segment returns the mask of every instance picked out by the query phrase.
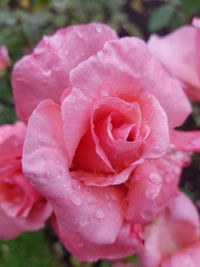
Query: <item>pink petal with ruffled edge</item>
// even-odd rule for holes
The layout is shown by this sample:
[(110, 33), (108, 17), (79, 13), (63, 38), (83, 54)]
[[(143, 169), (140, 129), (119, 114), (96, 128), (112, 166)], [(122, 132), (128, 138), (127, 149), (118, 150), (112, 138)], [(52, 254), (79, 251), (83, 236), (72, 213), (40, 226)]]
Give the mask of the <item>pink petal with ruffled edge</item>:
[[(199, 233), (200, 228), (198, 213), (195, 207), (190, 199), (183, 194), (181, 192), (177, 197), (173, 198), (169, 203), (168, 207), (150, 224), (146, 226), (144, 238), (145, 240), (145, 246), (143, 250), (140, 254), (141, 262), (143, 267), (156, 267), (163, 266), (162, 261), (171, 255), (172, 255), (183, 248), (188, 246), (195, 242), (199, 239)], [(171, 265), (174, 267), (178, 267), (183, 265)]]
[(22, 148), (25, 136), (26, 128), (25, 124), (23, 122), (17, 121), (15, 124), (11, 125), (1, 125), (0, 128), (0, 166), (5, 165), (5, 161), (16, 158), (20, 158), (22, 154)]
[(128, 207), (126, 213), (126, 217), (134, 223), (145, 223), (151, 221), (163, 208), (169, 200), (169, 199), (177, 194), (177, 186), (179, 181), (179, 177), (182, 169), (173, 159), (174, 162), (170, 162), (170, 156), (166, 156), (162, 158), (157, 160), (147, 161), (147, 160), (136, 168), (132, 176), (131, 181), (129, 186), (128, 199)]
[(171, 131), (170, 138), (171, 136), (171, 143), (173, 147), (174, 145), (174, 149), (181, 151), (187, 151), (196, 152), (200, 152), (200, 131), (196, 130), (197, 131), (181, 131), (173, 130), (175, 131)]
[[(49, 100), (45, 100), (35, 110), (30, 118), (24, 147), (23, 164), (24, 172), (36, 189), (49, 200), (58, 218), (60, 224), (70, 230), (75, 231), (89, 241), (100, 244), (108, 244), (114, 242), (117, 236), (122, 223), (122, 214), (123, 198), (122, 193), (113, 187), (102, 188), (88, 187), (85, 186), (77, 180), (73, 179), (70, 175), (68, 168), (68, 157), (64, 149), (63, 134), (63, 123), (60, 114), (60, 107)], [(108, 202), (106, 197), (107, 193), (114, 197)]]
[(105, 43), (110, 40), (117, 39), (117, 35), (112, 29), (105, 25), (96, 23), (92, 23), (90, 24), (80, 25), (67, 27), (66, 29), (61, 29), (51, 36), (44, 36), (31, 55), (26, 56), (15, 65), (12, 77), (13, 92), (14, 94), (17, 112), (19, 116), (22, 120), (26, 121), (34, 109), (42, 100), (50, 98), (59, 104), (62, 92), (69, 87), (69, 72), (80, 63), (101, 50)]
[(199, 76), (200, 72), (198, 71), (197, 64), (199, 52), (196, 48), (196, 41), (197, 29), (191, 26), (184, 26), (163, 37), (160, 37), (155, 34), (151, 35), (151, 36), (147, 43), (149, 48), (154, 55), (159, 59), (169, 72), (181, 81), (186, 83), (185, 89), (189, 96), (199, 101), (200, 99), (200, 95), (199, 91), (200, 85), (200, 78)]
[(104, 258), (112, 260), (117, 259), (128, 256), (140, 250), (142, 246), (142, 241), (140, 237), (134, 231), (129, 224), (123, 224), (120, 230), (116, 240), (111, 244), (104, 245), (91, 243), (87, 240), (83, 238), (76, 232), (69, 231), (58, 224), (55, 217), (54, 217), (52, 221), (54, 229), (60, 238), (62, 242), (66, 248), (68, 250), (81, 260), (93, 262)]
[(187, 247), (186, 248), (181, 250), (176, 253), (172, 254), (171, 257), (168, 258), (162, 262), (161, 267), (196, 267), (200, 266), (200, 240), (192, 245)]
[[(71, 162), (75, 151), (80, 140), (87, 130), (89, 125), (90, 118), (94, 105), (101, 99), (110, 96), (116, 96), (126, 95), (131, 96), (143, 92), (147, 92), (153, 94), (157, 99), (167, 115), (170, 126), (179, 126), (185, 119), (190, 111), (190, 106), (178, 82), (170, 77), (157, 61), (153, 57), (146, 47), (143, 41), (136, 38), (123, 38), (119, 40), (107, 43), (102, 50), (97, 55), (90, 58), (71, 71), (70, 76), (70, 81), (72, 88), (71, 93), (66, 97), (62, 103), (62, 115), (64, 123), (64, 133), (65, 141), (70, 161)], [(73, 140), (70, 139), (73, 135)]]

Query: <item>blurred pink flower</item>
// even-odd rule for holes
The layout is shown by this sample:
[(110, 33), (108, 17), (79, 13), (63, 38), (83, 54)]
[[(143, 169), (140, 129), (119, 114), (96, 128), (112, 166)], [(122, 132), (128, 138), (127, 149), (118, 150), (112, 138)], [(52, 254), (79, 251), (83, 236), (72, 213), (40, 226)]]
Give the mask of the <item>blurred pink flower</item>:
[(14, 69), (12, 81), (18, 114), (23, 121), (29, 120), (23, 155), (23, 168), (24, 172), (36, 189), (50, 201), (56, 215), (55, 229), (57, 233), (66, 247), (81, 260), (94, 261), (100, 258), (117, 259), (130, 255), (141, 249), (143, 243), (142, 232), (142, 224), (151, 221), (166, 205), (171, 197), (177, 194), (180, 174), (183, 166), (189, 162), (192, 150), (200, 151), (199, 132), (178, 132), (173, 129), (182, 124), (191, 110), (190, 105), (178, 81), (171, 77), (149, 51), (143, 41), (137, 38), (118, 38), (114, 31), (105, 25), (94, 23), (69, 27), (61, 30), (49, 37), (44, 37), (32, 53), (17, 63)]
[[(153, 34), (148, 41), (148, 46), (151, 52), (160, 60), (163, 65), (172, 75), (180, 80), (183, 84), (186, 93), (190, 97), (197, 101), (200, 101), (200, 37), (200, 29), (189, 25), (185, 25), (163, 37)], [(195, 18), (193, 21), (193, 26), (199, 26), (199, 19)]]
[(145, 227), (144, 237), (145, 239), (145, 245), (143, 250), (140, 254), (141, 264), (144, 267), (186, 267), (199, 266), (200, 262), (200, 226), (198, 212), (190, 199), (181, 193), (179, 195), (170, 201), (168, 206), (165, 209), (157, 218)]
[(0, 239), (12, 239), (23, 232), (37, 230), (43, 227), (46, 219), (50, 216), (51, 208), (45, 199), (32, 187), (24, 176), (22, 172), (21, 162), (22, 150), (26, 128), (23, 122), (17, 122), (13, 125), (6, 125), (0, 126)]
[(112, 267), (139, 267), (139, 265), (131, 263), (129, 263), (117, 262), (113, 264)]
[(0, 45), (0, 69), (4, 69), (8, 67), (7, 66), (10, 64), (10, 60), (7, 49), (5, 46)]

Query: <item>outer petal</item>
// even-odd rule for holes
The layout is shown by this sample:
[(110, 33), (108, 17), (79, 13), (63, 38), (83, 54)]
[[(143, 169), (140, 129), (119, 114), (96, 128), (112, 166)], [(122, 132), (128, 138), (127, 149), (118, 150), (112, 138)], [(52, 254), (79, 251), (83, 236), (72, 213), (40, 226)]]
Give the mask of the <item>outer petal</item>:
[(200, 240), (192, 245), (186, 248), (179, 251), (179, 252), (172, 254), (172, 256), (162, 262), (161, 267), (180, 267), (178, 266), (185, 267), (195, 267), (200, 266)]
[(92, 243), (83, 238), (77, 233), (68, 230), (59, 225), (54, 216), (53, 223), (54, 229), (60, 238), (66, 248), (77, 257), (82, 260), (91, 262), (106, 258), (111, 260), (120, 258), (128, 256), (140, 250), (142, 245), (141, 238), (135, 235), (129, 224), (124, 224), (120, 230), (119, 234), (115, 242), (111, 244), (105, 245), (100, 245)]
[[(23, 164), (24, 172), (38, 191), (48, 199), (56, 214), (60, 223), (66, 228), (77, 232), (86, 239), (95, 243), (104, 244), (114, 242), (118, 234), (122, 221), (122, 209), (123, 201), (121, 193), (113, 187), (102, 188), (88, 187), (85, 186), (77, 180), (73, 179), (70, 175), (68, 168), (68, 158), (64, 149), (62, 122), (59, 106), (49, 100), (45, 100), (39, 105), (32, 115), (29, 121), (24, 148)], [(109, 203), (106, 198), (107, 193), (113, 196)]]
[(21, 157), (22, 153), (22, 148), (24, 140), (26, 129), (26, 127), (24, 123), (20, 122), (16, 122), (15, 124), (11, 125), (4, 125), (0, 126), (0, 165), (2, 165), (6, 160), (13, 159), (16, 157)]
[(29, 213), (29, 216), (25, 218), (16, 217), (12, 217), (10, 216), (5, 212), (1, 209), (0, 210), (0, 239), (7, 240), (12, 239), (16, 237), (22, 233), (28, 231), (34, 231), (42, 228), (44, 225), (45, 220), (49, 217), (52, 211), (51, 207), (50, 206), (45, 200), (42, 201), (35, 204), (35, 205)]
[(175, 149), (181, 151), (189, 151), (200, 152), (200, 131), (185, 131), (187, 132), (181, 131), (175, 131), (175, 130), (171, 132), (171, 143), (173, 144)]
[(0, 239), (7, 240), (13, 238), (14, 238), (23, 232), (23, 229), (19, 226), (21, 225), (16, 224), (16, 221), (12, 219), (8, 216), (5, 213), (5, 212), (0, 209)]
[(170, 156), (166, 156), (161, 159), (149, 161), (146, 161), (142, 164), (138, 166), (133, 174), (131, 182), (129, 186), (128, 201), (128, 207), (126, 215), (129, 220), (133, 221), (133, 223), (145, 223), (151, 221), (163, 208), (167, 203), (171, 197), (176, 195), (178, 189), (177, 187), (179, 180), (180, 173), (182, 168), (175, 161), (170, 163)]
[[(157, 98), (167, 115), (170, 126), (178, 126), (183, 122), (190, 111), (190, 106), (178, 82), (171, 78), (156, 60), (152, 56), (146, 47), (143, 41), (136, 38), (123, 38), (119, 40), (107, 43), (101, 51), (95, 56), (82, 63), (70, 73), (70, 79), (72, 90), (70, 94), (64, 99), (62, 108), (63, 116), (67, 118), (64, 122), (65, 141), (69, 152), (70, 161), (80, 140), (80, 138), (85, 132), (88, 127), (90, 115), (94, 104), (97, 100), (110, 96), (114, 96), (123, 97), (133, 95), (142, 92), (147, 92), (152, 94)], [(69, 138), (74, 135), (73, 142)]]
[[(169, 72), (179, 79), (184, 82), (188, 85), (194, 88), (200, 88), (200, 81), (196, 63), (199, 52), (196, 48), (196, 39), (197, 29), (191, 26), (184, 26), (163, 37), (160, 37), (156, 35), (151, 36), (148, 42), (148, 46), (152, 53), (159, 59)], [(189, 95), (193, 96), (193, 90), (188, 91)]]
[(117, 38), (116, 33), (110, 28), (103, 24), (91, 23), (91, 24), (72, 26), (58, 31), (53, 35), (49, 37), (45, 36), (35, 49), (31, 55), (26, 56), (16, 64), (13, 72), (12, 81), (13, 89), (17, 111), (18, 114), (21, 119), (26, 121), (36, 106), (43, 100), (49, 98), (53, 100), (57, 103), (59, 103), (62, 92), (69, 87), (69, 72), (81, 62), (85, 60), (92, 55), (96, 54), (100, 50), (101, 50), (105, 42), (112, 40)]
[[(183, 248), (197, 241), (199, 237), (199, 220), (197, 211), (195, 207), (189, 198), (182, 194), (178, 194), (180, 195), (171, 200), (168, 207), (159, 215), (157, 219), (150, 224), (146, 226), (145, 235), (145, 246), (144, 250), (140, 254), (142, 265), (144, 267), (154, 267), (163, 266), (159, 264), (161, 264), (162, 260), (166, 258), (170, 255)], [(181, 265), (171, 265), (174, 266), (183, 266)]]

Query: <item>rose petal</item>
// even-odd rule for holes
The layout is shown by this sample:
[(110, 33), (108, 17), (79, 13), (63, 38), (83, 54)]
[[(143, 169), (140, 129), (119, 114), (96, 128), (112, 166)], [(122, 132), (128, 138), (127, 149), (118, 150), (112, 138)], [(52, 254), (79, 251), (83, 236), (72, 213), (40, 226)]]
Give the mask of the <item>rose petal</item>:
[[(64, 133), (66, 146), (69, 153), (70, 163), (80, 139), (84, 134), (88, 128), (91, 113), (93, 109), (93, 105), (102, 98), (109, 96), (134, 95), (138, 93), (145, 92), (151, 93), (157, 98), (167, 115), (170, 126), (177, 126), (183, 122), (190, 111), (190, 106), (178, 82), (170, 77), (163, 69), (160, 65), (152, 56), (142, 41), (136, 38), (123, 38), (119, 40), (107, 43), (102, 50), (98, 54), (81, 63), (78, 67), (72, 70), (70, 74), (70, 81), (72, 88), (72, 92), (64, 99), (62, 108), (64, 124)], [(71, 136), (74, 137), (72, 142)]]
[(16, 158), (20, 158), (22, 154), (22, 147), (24, 140), (26, 129), (26, 128), (25, 124), (19, 121), (12, 125), (1, 125), (0, 128), (0, 165), (4, 165), (5, 161)]
[(149, 221), (153, 219), (163, 208), (167, 203), (169, 199), (177, 194), (177, 187), (182, 169), (183, 164), (188, 160), (188, 154), (172, 152), (158, 160), (146, 161), (137, 167), (133, 174), (131, 182), (129, 186), (128, 203), (129, 203), (127, 211), (127, 218), (135, 223), (144, 223)]
[(106, 41), (112, 40), (117, 38), (116, 34), (112, 29), (105, 25), (96, 23), (92, 23), (90, 24), (72, 26), (59, 30), (54, 35), (47, 37), (46, 35), (41, 42), (37, 46), (31, 55), (26, 56), (15, 65), (12, 77), (12, 82), (17, 112), (20, 118), (26, 121), (36, 106), (44, 99), (50, 98), (59, 104), (62, 92), (69, 87), (69, 82), (68, 78), (70, 70), (77, 66), (81, 62), (85, 60), (92, 55), (96, 54), (103, 46)]
[(124, 224), (121, 228), (118, 236), (115, 242), (111, 244), (107, 245), (95, 244), (88, 241), (83, 238), (77, 233), (68, 230), (63, 228), (62, 226), (58, 224), (54, 216), (52, 223), (53, 222), (54, 229), (60, 238), (65, 247), (72, 253), (81, 260), (93, 262), (103, 258), (109, 259), (111, 260), (121, 258), (132, 254), (141, 249), (142, 242), (139, 237), (134, 236), (134, 232), (131, 228), (129, 224)]
[(175, 130), (171, 132), (171, 143), (174, 144), (174, 147), (176, 150), (185, 151), (200, 152), (200, 131), (175, 131)]
[(151, 51), (162, 63), (167, 69), (171, 73), (176, 77), (191, 87), (189, 91), (186, 87), (188, 94), (192, 97), (198, 97), (200, 99), (197, 92), (195, 95), (196, 89), (200, 87), (200, 82), (199, 75), (196, 63), (199, 52), (196, 49), (196, 39), (197, 29), (191, 26), (184, 26), (163, 37), (160, 37), (154, 34), (150, 38), (148, 42), (148, 46)]
[(195, 267), (200, 266), (200, 242), (197, 242), (192, 245), (183, 249), (176, 253), (172, 254), (172, 256), (163, 261), (161, 267), (180, 267), (178, 266), (185, 267)]
[[(77, 180), (73, 179), (68, 171), (68, 158), (64, 149), (62, 125), (62, 121), (59, 107), (50, 100), (46, 100), (39, 105), (30, 118), (24, 147), (23, 166), (24, 172), (31, 182), (38, 190), (42, 194), (48, 199), (56, 214), (60, 223), (66, 228), (77, 232), (89, 241), (100, 244), (105, 244), (114, 242), (118, 234), (122, 221), (122, 208), (123, 202), (122, 197), (122, 193), (112, 187), (103, 188), (87, 187)], [(105, 195), (108, 194), (113, 195), (113, 199), (108, 204)]]
[[(145, 233), (145, 247), (140, 256), (142, 266), (147, 267), (154, 267), (163, 266), (162, 261), (170, 255), (174, 253), (184, 247), (189, 245), (198, 240), (199, 236), (199, 222), (198, 213), (195, 207), (189, 198), (188, 198), (183, 194), (180, 193), (179, 195), (171, 200), (169, 206), (159, 215), (157, 219), (150, 224), (146, 226)], [(178, 266), (183, 266), (181, 265), (175, 265)]]

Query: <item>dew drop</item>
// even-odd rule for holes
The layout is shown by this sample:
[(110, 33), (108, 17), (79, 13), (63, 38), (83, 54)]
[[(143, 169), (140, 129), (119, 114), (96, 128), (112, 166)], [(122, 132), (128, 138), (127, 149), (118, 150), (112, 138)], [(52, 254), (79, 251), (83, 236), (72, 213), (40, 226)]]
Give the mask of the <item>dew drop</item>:
[(147, 190), (146, 188), (145, 195), (146, 197), (150, 199), (154, 199), (158, 194), (159, 192), (160, 191), (155, 188), (148, 188)]
[(45, 69), (43, 72), (44, 75), (46, 76), (50, 76), (52, 72), (50, 69)]
[(86, 220), (81, 220), (80, 222), (80, 226), (83, 227), (87, 225), (88, 225), (89, 221), (88, 219), (84, 219)]
[(152, 211), (148, 210), (144, 209), (146, 210), (143, 210), (140, 214), (140, 215), (142, 218), (143, 219), (147, 221), (151, 220), (153, 215)]
[(72, 195), (71, 198), (72, 203), (77, 206), (79, 206), (83, 203), (82, 202), (81, 198), (77, 195)]
[(162, 183), (162, 179), (160, 175), (156, 173), (155, 174), (154, 172), (150, 174), (149, 179), (152, 183), (158, 185)]
[(103, 219), (105, 215), (102, 209), (97, 209), (94, 214), (94, 217), (97, 219)]

